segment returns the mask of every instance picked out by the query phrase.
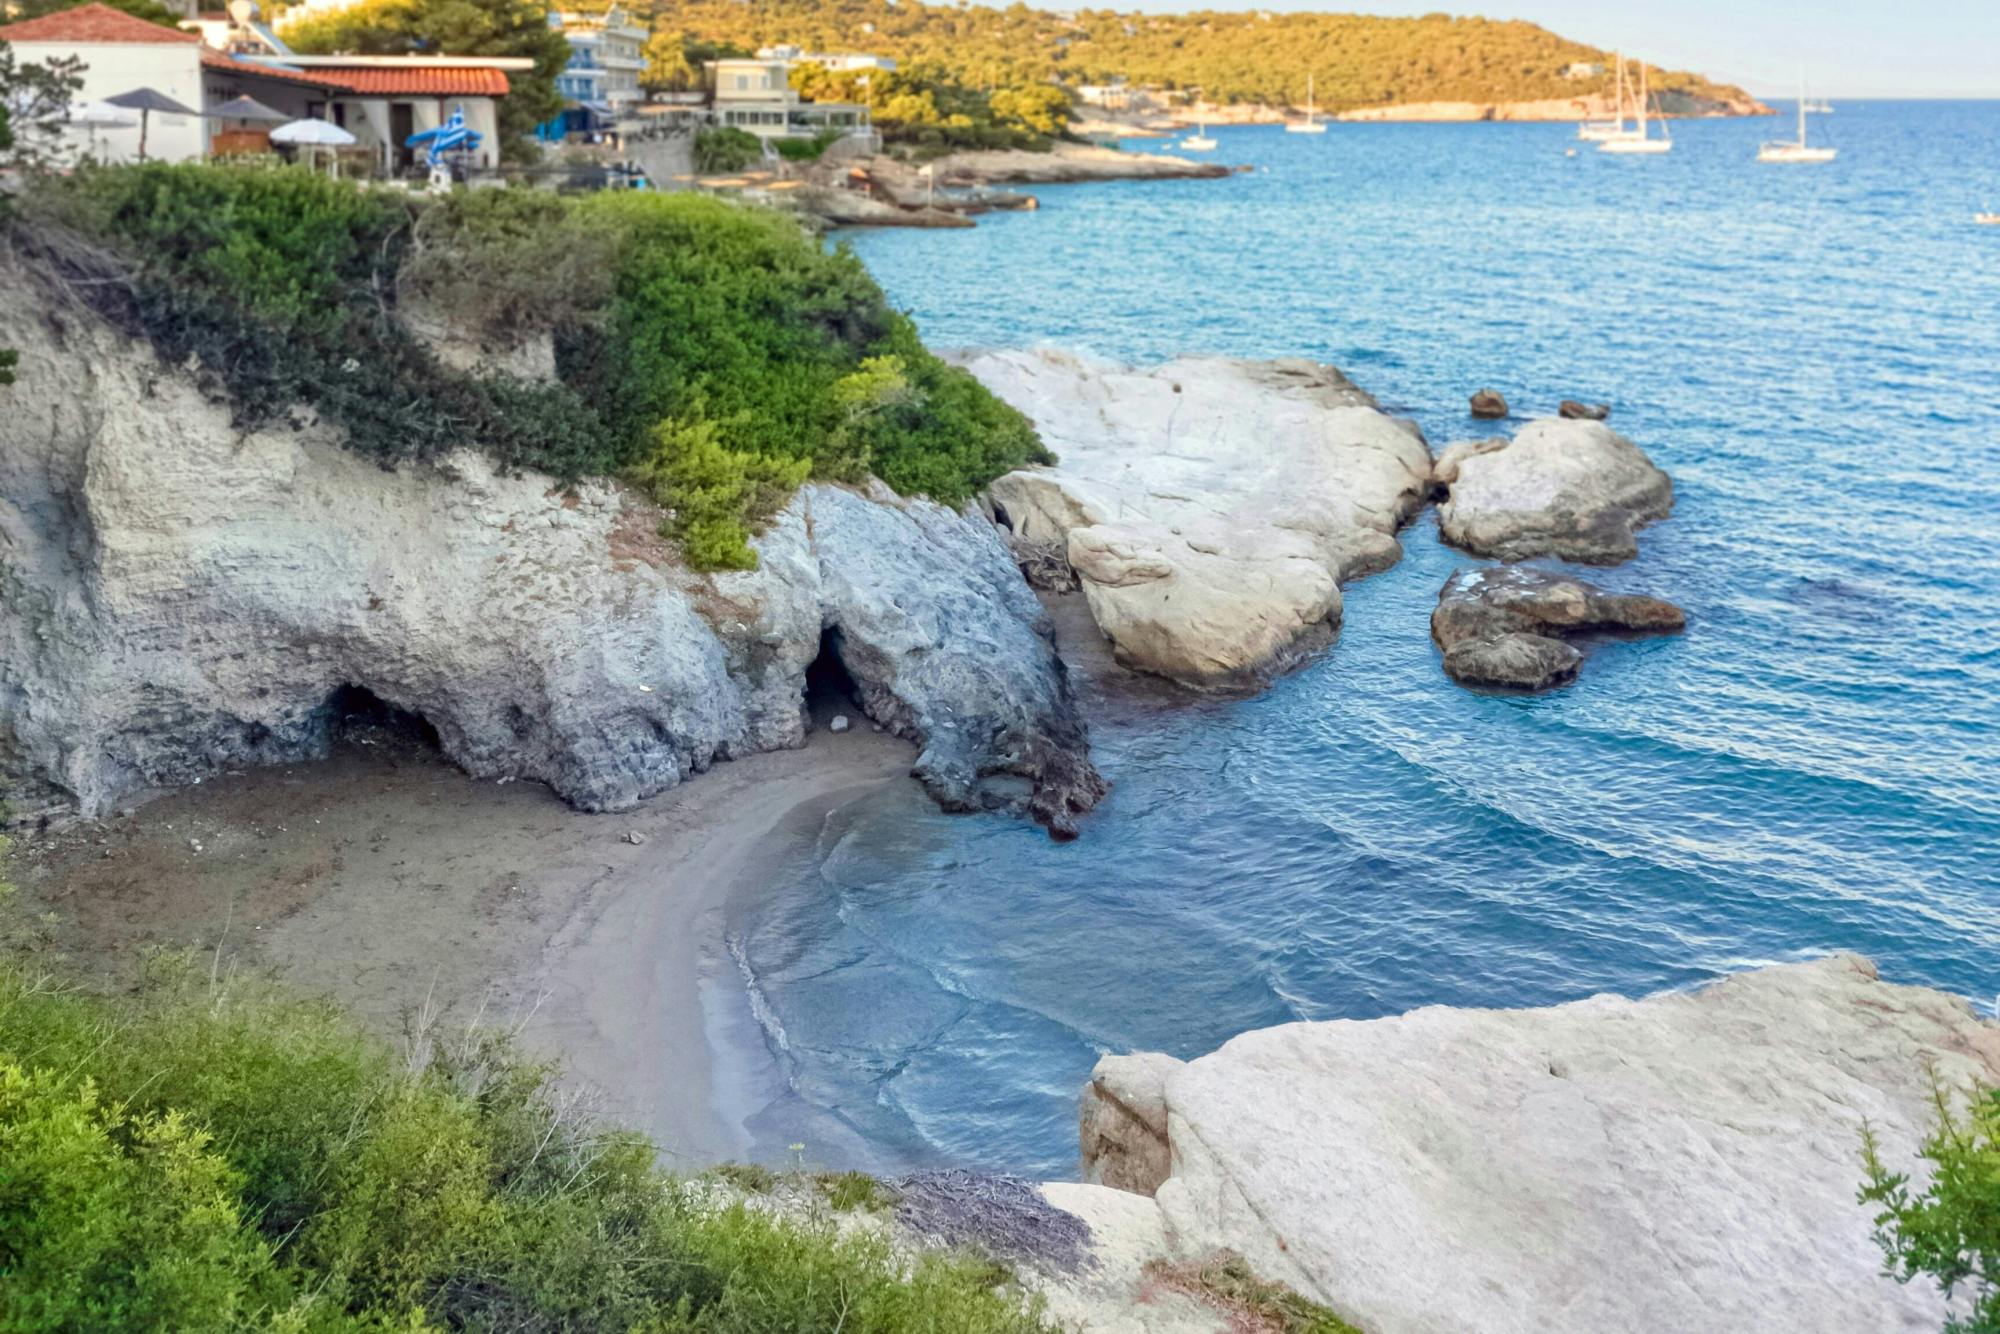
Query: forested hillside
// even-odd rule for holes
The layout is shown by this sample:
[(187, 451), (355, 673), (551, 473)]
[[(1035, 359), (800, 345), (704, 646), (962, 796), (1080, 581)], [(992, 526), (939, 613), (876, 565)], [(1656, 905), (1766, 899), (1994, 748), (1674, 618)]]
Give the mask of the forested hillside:
[[(1609, 88), (1610, 78), (1571, 80), (1560, 73), (1566, 65), (1609, 61), (1608, 53), (1570, 41), (1531, 23), (1433, 15), (1411, 19), (1344, 14), (1204, 11), (1175, 17), (1087, 9), (1063, 14), (1016, 4), (1004, 9), (879, 0), (654, 0), (653, 17), (658, 31), (747, 48), (787, 41), (815, 50), (861, 50), (942, 64), (975, 85), (998, 86), (1058, 78), (1072, 84), (1106, 82), (1119, 75), (1135, 83), (1193, 90), (1218, 103), (1299, 104), (1312, 74), (1318, 103), (1329, 111), (1390, 103), (1429, 101), (1510, 101), (1567, 97)], [(1738, 92), (1692, 74), (1654, 70), (1653, 87), (1719, 98)]]

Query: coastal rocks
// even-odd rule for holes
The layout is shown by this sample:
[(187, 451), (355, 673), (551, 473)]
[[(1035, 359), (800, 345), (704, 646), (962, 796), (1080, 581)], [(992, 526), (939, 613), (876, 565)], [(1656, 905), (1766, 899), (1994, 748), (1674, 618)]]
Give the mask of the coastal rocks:
[(1607, 404), (1586, 404), (1575, 400), (1565, 399), (1558, 404), (1558, 417), (1568, 420), (1581, 420), (1604, 421), (1611, 415), (1611, 407)]
[(1432, 637), (1442, 651), (1445, 672), (1462, 684), (1542, 689), (1574, 679), (1584, 656), (1566, 637), (1599, 634), (1661, 634), (1681, 631), (1686, 623), (1682, 611), (1671, 603), (1645, 596), (1608, 594), (1588, 583), (1546, 571), (1514, 566), (1459, 571), (1445, 584), (1431, 618)]
[(1440, 531), (1445, 541), (1483, 557), (1512, 561), (1547, 555), (1589, 564), (1616, 564), (1637, 555), (1635, 528), (1669, 514), (1674, 496), (1671, 482), (1638, 447), (1599, 422), (1543, 419), (1526, 424), (1513, 438), (1462, 442), (1449, 446), (1437, 460), (1431, 480), (1446, 492), (1438, 508)]
[(805, 487), (757, 540), (757, 572), (693, 575), (656, 535), (659, 513), (615, 486), (500, 473), (483, 455), (463, 449), (430, 466), (385, 469), (344, 449), (330, 427), (234, 429), (229, 405), (19, 267), (0, 268), (0, 342), (23, 354), (0, 428), (0, 790), (16, 808), (101, 812), (132, 791), (192, 783), (228, 768), (324, 756), (350, 704), (373, 701), (421, 719), (447, 756), (477, 778), (537, 778), (583, 810), (622, 810), (730, 756), (803, 745), (805, 672), (825, 652), (841, 662), (870, 718), (920, 746), (914, 773), (950, 809), (1018, 803), (1064, 834), (1101, 791), (1045, 614), (1019, 580), (1001, 537), (976, 513), (829, 486)]
[(866, 171), (899, 198), (912, 201), (925, 194), (930, 184), (1052, 184), (1127, 179), (1197, 179), (1229, 176), (1228, 166), (1162, 154), (1134, 153), (1089, 145), (1058, 143), (1050, 151), (1004, 150), (974, 150), (949, 154), (931, 162), (932, 178), (924, 178), (916, 168), (882, 156), (866, 161)]
[(1491, 420), (1505, 419), (1509, 414), (1509, 404), (1497, 390), (1483, 389), (1470, 396), (1469, 413), (1474, 419)]
[(1238, 687), (1287, 668), (1330, 640), (1341, 611), (1340, 583), (1387, 568), (1401, 555), (1395, 532), (1420, 506), (1428, 484), (1430, 453), (1414, 429), (1389, 418), (1337, 371), (1310, 362), (1186, 359), (1145, 370), (1052, 350), (971, 353), (960, 361), (994, 392), (1030, 417), (1063, 464), (1008, 473), (989, 488), (987, 500), (998, 523), (1029, 543), (1060, 543), (1098, 625), (1126, 666), (1200, 687)]
[[(1933, 1115), (1930, 1067), (1948, 1088), (2000, 1080), (2000, 1029), (1956, 996), (1881, 982), (1867, 960), (1842, 955), (1733, 976), (1698, 990), (1634, 1001), (1608, 996), (1532, 1011), (1421, 1009), (1394, 1018), (1291, 1024), (1242, 1035), (1207, 1057), (1169, 1067), (1162, 1092), (1171, 1166), (1150, 1184), (1173, 1248), (1185, 1257), (1235, 1249), (1263, 1276), (1287, 1283), (1374, 1334), (1600, 1334), (1608, 1329), (1653, 1334), (1702, 1329), (1784, 1334), (1800, 1330), (1937, 1331), (1944, 1305), (1932, 1288), (1883, 1278), (1866, 1208), (1856, 1204), (1863, 1122), (1874, 1128), (1890, 1170), (1907, 1170)], [(1085, 1102), (1124, 1081), (1130, 1056), (1102, 1058)], [(1105, 1152), (1085, 1144), (1087, 1176)]]

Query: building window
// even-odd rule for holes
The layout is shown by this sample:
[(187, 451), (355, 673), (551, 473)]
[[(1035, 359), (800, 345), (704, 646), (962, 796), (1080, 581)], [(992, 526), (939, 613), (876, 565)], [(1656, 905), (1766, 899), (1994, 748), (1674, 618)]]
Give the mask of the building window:
[(735, 86), (737, 91), (747, 91), (749, 88), (749, 76), (745, 74), (737, 74), (735, 77)]

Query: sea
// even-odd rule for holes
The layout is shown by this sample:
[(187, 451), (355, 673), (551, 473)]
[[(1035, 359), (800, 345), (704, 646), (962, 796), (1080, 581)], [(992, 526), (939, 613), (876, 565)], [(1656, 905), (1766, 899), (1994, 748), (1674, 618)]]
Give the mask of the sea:
[(1077, 1173), (1077, 1096), (1099, 1054), (1145, 1049), (1195, 1058), (1247, 1030), (1297, 1020), (1370, 1019), (1429, 1005), (1515, 1007), (1694, 986), (1735, 970), (1858, 950), (1893, 980), (1951, 989), (1990, 1012), (2000, 985), (2000, 233), (1973, 216), (2000, 205), (2000, 103), (1844, 102), (1810, 126), (1840, 157), (1828, 166), (1758, 165), (1758, 142), (1791, 135), (1792, 119), (1675, 122), (1670, 155), (1602, 156), (1564, 124), (1334, 125), (1318, 137), (1261, 127), (1212, 129), (1228, 179), (1047, 186), (1037, 211), (988, 215), (971, 231), (863, 231), (845, 237), (933, 346), (1065, 346), (1141, 364), (1192, 354), (1311, 357), (1337, 366), (1442, 446), (1491, 431), (1467, 417), (1467, 396), (1490, 386), (1528, 418), (1571, 398), (1598, 402), (1676, 481), (1673, 517), (1642, 532), (1638, 560), (1585, 577), (1683, 604), (1685, 635), (1600, 647), (1574, 685), (1537, 697), (1468, 692), (1445, 679), (1427, 625), (1441, 585), (1470, 558), (1442, 545), (1428, 513), (1407, 530), (1400, 565), (1349, 587), (1338, 644), (1253, 699), (1170, 698), (1093, 717), (1095, 756), (1114, 788), (1073, 844), (1005, 815), (945, 816), (905, 783), (836, 810), (778, 878), (730, 910), (723, 982), (762, 1072), (747, 1120), (759, 1156), (885, 1169), (949, 1165), (1062, 1179)]

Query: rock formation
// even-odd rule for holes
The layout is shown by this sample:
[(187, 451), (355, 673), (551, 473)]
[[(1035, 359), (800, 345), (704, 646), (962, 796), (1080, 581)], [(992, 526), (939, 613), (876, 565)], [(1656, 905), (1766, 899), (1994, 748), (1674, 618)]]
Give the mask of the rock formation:
[[(1843, 1331), (1936, 1333), (1944, 1306), (1933, 1288), (1883, 1278), (1867, 1209), (1856, 1204), (1862, 1122), (1873, 1126), (1893, 1170), (1908, 1166), (1932, 1116), (1929, 1062), (1948, 1086), (2000, 1080), (2000, 1030), (1955, 996), (1881, 982), (1867, 960), (1843, 955), (1733, 976), (1698, 990), (1633, 1001), (1607, 995), (1547, 1009), (1500, 1011), (1432, 1007), (1377, 1021), (1296, 1023), (1246, 1034), (1192, 1063), (1168, 1062), (1157, 1099), (1121, 1100), (1116, 1117), (1102, 1113), (1103, 1089), (1154, 1085), (1164, 1058), (1104, 1057), (1084, 1098), (1085, 1173), (1156, 1160), (1152, 1140), (1166, 1143), (1167, 1170), (1135, 1185), (1152, 1188), (1173, 1249), (1190, 1257), (1228, 1248), (1374, 1334), (1555, 1334)], [(1129, 1115), (1135, 1147), (1117, 1149), (1102, 1130)]]
[(1493, 420), (1505, 419), (1509, 414), (1509, 406), (1503, 395), (1493, 389), (1482, 389), (1471, 395), (1469, 403), (1469, 413), (1474, 419)]
[(979, 352), (961, 360), (987, 386), (1030, 417), (1063, 464), (1011, 473), (992, 484), (987, 496), (997, 521), (1029, 544), (1059, 543), (1100, 627), (1125, 665), (1197, 686), (1238, 686), (1284, 669), (1329, 640), (1341, 613), (1340, 583), (1387, 568), (1401, 555), (1395, 532), (1423, 502), (1429, 475), (1430, 453), (1414, 428), (1389, 418), (1336, 370), (1309, 362), (1184, 359), (1144, 371), (1054, 350)]
[(448, 756), (474, 776), (537, 778), (585, 810), (620, 810), (730, 756), (803, 744), (805, 670), (823, 650), (838, 656), (870, 718), (920, 746), (914, 772), (943, 805), (958, 810), (1023, 798), (1054, 831), (1070, 832), (1101, 791), (1045, 615), (1018, 577), (1001, 537), (975, 512), (826, 486), (804, 488), (758, 541), (757, 572), (694, 576), (655, 535), (659, 514), (609, 483), (563, 488), (544, 475), (504, 475), (469, 449), (430, 467), (383, 468), (343, 449), (330, 427), (233, 430), (229, 405), (16, 266), (0, 270), (0, 343), (23, 353), (0, 427), (0, 789), (18, 804), (101, 810), (131, 790), (189, 783), (227, 767), (305, 759), (326, 753), (342, 691), (357, 688), (429, 722)]
[(1459, 571), (1445, 584), (1431, 618), (1432, 637), (1442, 651), (1444, 670), (1459, 683), (1541, 689), (1573, 679), (1583, 660), (1582, 650), (1565, 640), (1572, 636), (1619, 633), (1660, 634), (1684, 629), (1684, 614), (1673, 604), (1647, 596), (1608, 594), (1586, 582), (1547, 571), (1517, 567), (1496, 567)]
[(1672, 483), (1637, 446), (1599, 422), (1543, 419), (1528, 423), (1512, 438), (1462, 442), (1449, 446), (1437, 460), (1432, 481), (1446, 493), (1439, 505), (1440, 532), (1446, 541), (1481, 557), (1512, 561), (1547, 555), (1590, 564), (1616, 564), (1637, 555), (1635, 528), (1669, 514), (1673, 498)]
[(1586, 404), (1576, 400), (1564, 399), (1558, 404), (1558, 415), (1561, 419), (1604, 421), (1612, 414), (1610, 404)]

